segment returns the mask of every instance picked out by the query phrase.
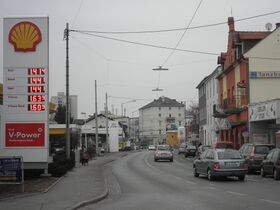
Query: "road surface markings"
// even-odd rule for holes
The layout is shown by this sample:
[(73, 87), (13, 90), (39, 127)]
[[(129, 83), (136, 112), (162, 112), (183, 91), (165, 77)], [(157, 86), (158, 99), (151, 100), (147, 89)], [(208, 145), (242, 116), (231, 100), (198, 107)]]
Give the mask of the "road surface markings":
[(245, 196), (245, 194), (240, 193), (232, 191), (225, 191), (228, 193), (235, 195), (241, 196)]
[(247, 181), (258, 182), (258, 181), (254, 179), (246, 178)]
[(208, 186), (210, 187), (206, 187), (206, 189), (209, 189), (214, 190), (218, 188), (214, 187)]
[(262, 201), (273, 204), (280, 205), (280, 202), (276, 201), (269, 200), (265, 199), (259, 199)]

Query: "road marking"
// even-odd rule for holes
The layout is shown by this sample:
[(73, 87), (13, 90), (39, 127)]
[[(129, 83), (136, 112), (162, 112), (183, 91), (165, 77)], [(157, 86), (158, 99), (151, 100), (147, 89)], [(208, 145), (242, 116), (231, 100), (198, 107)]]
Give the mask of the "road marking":
[(273, 204), (280, 205), (280, 202), (270, 200), (264, 199), (259, 199), (262, 201), (267, 202)]
[(247, 181), (258, 182), (258, 181), (254, 179), (246, 178)]
[(246, 195), (241, 193), (230, 191), (225, 191), (228, 193), (235, 195), (241, 196), (245, 196)]
[(209, 189), (214, 190), (218, 188), (214, 187), (208, 186), (210, 187), (206, 187), (206, 189)]

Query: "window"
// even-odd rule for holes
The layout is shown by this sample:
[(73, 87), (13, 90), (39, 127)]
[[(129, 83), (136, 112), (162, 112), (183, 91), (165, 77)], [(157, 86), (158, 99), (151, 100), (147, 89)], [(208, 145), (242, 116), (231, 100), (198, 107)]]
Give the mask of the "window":
[(181, 121), (179, 121), (179, 126), (181, 126)]
[(162, 122), (160, 120), (159, 122), (159, 126), (161, 126)]
[(159, 110), (161, 110), (161, 107), (159, 107)]
[(179, 111), (181, 108), (182, 107), (178, 107)]
[(171, 117), (171, 114), (169, 114), (169, 117)]
[(171, 107), (169, 107), (169, 110), (171, 110)]
[(159, 113), (158, 116), (161, 117), (161, 113)]
[(181, 113), (179, 113), (178, 116), (181, 117)]

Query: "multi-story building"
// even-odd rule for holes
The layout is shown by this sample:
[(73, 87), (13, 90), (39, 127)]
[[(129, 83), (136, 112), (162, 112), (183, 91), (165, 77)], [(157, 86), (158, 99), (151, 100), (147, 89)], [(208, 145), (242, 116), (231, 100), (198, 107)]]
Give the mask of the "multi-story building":
[(218, 66), (212, 73), (203, 79), (197, 87), (199, 90), (199, 119), (200, 135), (200, 139), (201, 143), (208, 145), (210, 145), (215, 141), (217, 140), (217, 136), (215, 119), (213, 115), (213, 105), (218, 103), (218, 85), (216, 77), (221, 70), (221, 66)]
[(219, 130), (219, 140), (226, 141), (232, 141), (234, 145), (234, 148), (237, 148), (245, 142), (249, 142), (248, 133), (248, 111), (247, 106), (249, 102), (249, 81), (248, 60), (244, 58), (244, 53), (248, 52), (253, 47), (261, 40), (267, 36), (272, 32), (266, 31), (253, 32), (245, 31), (236, 31), (235, 29), (233, 16), (228, 19), (229, 32), (228, 37), (228, 48), (226, 53), (222, 53), (218, 58), (218, 62), (221, 66), (222, 70), (217, 77), (219, 86), (219, 103), (214, 106), (214, 115), (216, 118), (217, 127)]
[(255, 143), (269, 143), (274, 144), (278, 147), (280, 147), (279, 131), (280, 129), (280, 94), (279, 90), (280, 86), (280, 61), (279, 57), (280, 53), (280, 25), (278, 22), (274, 31), (248, 51), (244, 56), (248, 59), (249, 67), (249, 102), (250, 100), (249, 109), (249, 130), (250, 140)]
[[(78, 96), (76, 95), (70, 95), (69, 98), (69, 106), (70, 114), (73, 119), (74, 120), (78, 118)], [(52, 96), (51, 98), (51, 102), (56, 105), (57, 108), (59, 105), (64, 106), (66, 106), (66, 94), (65, 96), (64, 92), (59, 92), (58, 91), (57, 96)]]
[(162, 143), (166, 141), (166, 131), (171, 129), (176, 131), (179, 126), (185, 126), (185, 105), (183, 102), (179, 102), (174, 99), (172, 99), (163, 96), (158, 99), (156, 99), (152, 102), (146, 105), (139, 109), (139, 137), (141, 141), (144, 141), (150, 144), (155, 144)]

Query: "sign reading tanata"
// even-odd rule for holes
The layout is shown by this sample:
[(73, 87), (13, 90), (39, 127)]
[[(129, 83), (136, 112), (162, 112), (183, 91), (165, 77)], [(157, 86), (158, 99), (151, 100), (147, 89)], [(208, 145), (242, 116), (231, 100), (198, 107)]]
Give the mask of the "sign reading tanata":
[(23, 162), (47, 162), (48, 152), (48, 127), (49, 75), (49, 21), (47, 17), (31, 18), (4, 18), (3, 25), (3, 59), (3, 74), (4, 92), (2, 126), (2, 135), (3, 142), (1, 145), (1, 149), (5, 155), (23, 155)]

